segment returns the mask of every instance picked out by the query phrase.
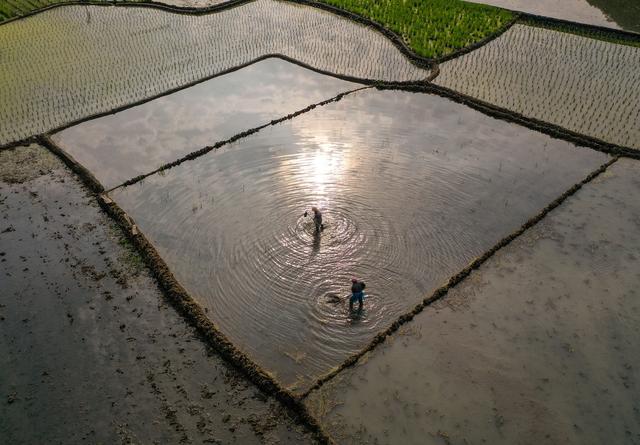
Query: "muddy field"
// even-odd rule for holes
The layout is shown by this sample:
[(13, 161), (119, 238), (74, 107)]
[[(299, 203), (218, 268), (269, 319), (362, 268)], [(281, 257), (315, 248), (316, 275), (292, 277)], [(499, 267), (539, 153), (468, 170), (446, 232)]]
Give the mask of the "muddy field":
[(506, 248), (502, 250), (439, 301), (420, 313), (379, 347), (309, 396), (307, 403), (339, 443), (444, 443), (448, 444), (487, 443), (578, 443), (582, 444), (623, 443), (633, 444), (640, 442), (640, 399), (637, 343), (640, 339), (639, 252), (640, 207), (635, 197), (640, 191), (640, 163), (621, 159)]
[(0, 279), (3, 288), (0, 304), (0, 435), (3, 443), (221, 443), (313, 443), (312, 436), (296, 423), (278, 402), (260, 392), (207, 348), (164, 299), (139, 258), (116, 227), (98, 208), (95, 199), (53, 155), (37, 145), (0, 152)]
[[(456, 53), (446, 63), (420, 58), (394, 33), (364, 19), (291, 2), (259, 0), (209, 11), (175, 13), (156, 6), (65, 6), (0, 25), (1, 57), (0, 122), (0, 444), (87, 443), (341, 444), (640, 443), (638, 374), (640, 251), (640, 160), (640, 39), (628, 33), (523, 17), (490, 40)], [(628, 29), (629, 1), (575, 0), (563, 3), (537, 2), (535, 12)], [(349, 308), (351, 277), (367, 282), (363, 309)], [(322, 210), (324, 229), (315, 233), (310, 207)], [(217, 0), (171, 0), (181, 6), (211, 6)], [(519, 0), (494, 0), (519, 10)]]

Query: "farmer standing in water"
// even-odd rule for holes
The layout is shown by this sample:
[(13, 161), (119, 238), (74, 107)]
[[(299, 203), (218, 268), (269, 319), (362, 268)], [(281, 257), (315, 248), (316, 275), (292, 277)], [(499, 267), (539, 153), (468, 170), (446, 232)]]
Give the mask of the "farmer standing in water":
[(364, 291), (366, 285), (363, 281), (359, 281), (355, 278), (352, 278), (352, 283), (351, 290), (352, 294), (349, 301), (349, 307), (350, 311), (353, 310), (353, 305), (356, 300), (359, 303), (358, 310), (362, 310), (363, 305)]
[(315, 231), (316, 233), (320, 233), (324, 228), (322, 222), (322, 215), (318, 208), (314, 206), (313, 208), (312, 206), (312, 210), (314, 214), (313, 218), (315, 226)]

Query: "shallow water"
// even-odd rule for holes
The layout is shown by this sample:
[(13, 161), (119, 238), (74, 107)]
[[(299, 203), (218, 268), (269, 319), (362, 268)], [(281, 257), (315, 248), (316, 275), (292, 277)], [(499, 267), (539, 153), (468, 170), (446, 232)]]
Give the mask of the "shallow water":
[(320, 70), (361, 79), (403, 81), (425, 79), (430, 73), (411, 64), (387, 38), (372, 29), (317, 8), (270, 0), (258, 0), (216, 13), (197, 16), (172, 13), (152, 8), (92, 6), (75, 6), (61, 7), (1, 26), (2, 64), (0, 84), (12, 87), (0, 89), (0, 145), (57, 128), (68, 123), (145, 99), (248, 63), (265, 55), (282, 54)]
[[(116, 189), (111, 196), (128, 212), (155, 245), (180, 282), (209, 312), (210, 317), (232, 340), (286, 384), (298, 390), (361, 348), (401, 313), (407, 311), (474, 258), (517, 227), (607, 159), (605, 155), (571, 145), (482, 114), (439, 97), (412, 93), (367, 90), (273, 127), (214, 152), (123, 189)], [(365, 280), (368, 295), (363, 314), (350, 314), (346, 300), (352, 275)], [(314, 237), (312, 220), (302, 214), (314, 204), (323, 210), (326, 230)]]
[(310, 395), (307, 403), (339, 443), (472, 444), (483, 443), (560, 444), (631, 444), (640, 443), (640, 358), (638, 346), (640, 339), (640, 205), (640, 161), (620, 160), (601, 176), (583, 188), (533, 228), (500, 252), (433, 306), (427, 308), (359, 362)]
[(256, 127), (344, 92), (360, 87), (360, 85), (320, 74), (277, 58), (271, 58), (172, 94), (120, 112), (77, 125), (54, 135), (53, 140), (93, 173), (105, 187), (110, 188), (138, 175), (145, 173), (203, 147), (228, 138), (250, 128)]
[(476, 3), (481, 3), (534, 14), (589, 24), (627, 30), (636, 32), (640, 32), (640, 3), (636, 0), (534, 0), (466, 0)]
[(435, 83), (518, 113), (618, 145), (640, 149), (640, 48), (610, 43), (561, 32), (516, 24), (500, 37), (479, 49), (454, 60), (441, 64), (441, 71)]

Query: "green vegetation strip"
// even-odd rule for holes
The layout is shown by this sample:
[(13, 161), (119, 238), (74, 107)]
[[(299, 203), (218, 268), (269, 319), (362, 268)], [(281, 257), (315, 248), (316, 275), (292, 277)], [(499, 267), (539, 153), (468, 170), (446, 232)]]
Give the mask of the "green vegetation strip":
[(398, 35), (408, 47), (420, 56), (433, 59), (439, 59), (492, 38), (504, 31), (517, 16), (513, 12), (489, 6), (464, 2), (460, 0), (322, 0), (318, 2), (304, 2), (330, 5), (374, 21)]
[(518, 22), (524, 25), (552, 30), (580, 36), (610, 43), (625, 45), (636, 47), (640, 47), (640, 34), (631, 33), (623, 31), (570, 22), (556, 19), (523, 14)]
[(548, 205), (514, 232), (501, 240), (489, 250), (473, 261), (459, 273), (451, 277), (446, 284), (437, 289), (416, 306), (412, 310), (401, 316), (385, 330), (377, 334), (367, 347), (350, 357), (337, 367), (327, 374), (321, 377), (306, 391), (299, 398), (304, 399), (313, 391), (318, 389), (328, 381), (344, 370), (357, 364), (362, 357), (371, 351), (393, 334), (404, 324), (409, 322), (427, 307), (446, 296), (449, 291), (460, 283), (500, 250), (509, 244), (539, 222), (549, 213), (578, 191), (585, 185), (603, 173), (619, 159), (614, 157), (589, 174), (585, 179), (574, 185)]

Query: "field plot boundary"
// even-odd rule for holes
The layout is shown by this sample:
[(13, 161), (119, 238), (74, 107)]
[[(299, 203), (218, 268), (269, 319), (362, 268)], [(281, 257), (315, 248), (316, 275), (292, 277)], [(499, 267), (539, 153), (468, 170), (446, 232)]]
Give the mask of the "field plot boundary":
[(182, 318), (195, 329), (202, 341), (214, 350), (227, 362), (236, 368), (251, 382), (267, 395), (272, 396), (286, 407), (295, 418), (309, 429), (313, 437), (321, 444), (335, 444), (319, 423), (308, 411), (301, 398), (294, 395), (280, 384), (271, 374), (264, 370), (233, 344), (216, 326), (207, 316), (205, 312), (177, 280), (154, 246), (141, 232), (131, 217), (116, 203), (99, 189), (103, 187), (88, 170), (77, 162), (65, 150), (58, 146), (47, 136), (41, 136), (35, 140), (63, 161), (73, 172), (77, 174), (82, 182), (94, 195), (101, 208), (117, 225), (122, 231), (124, 235), (135, 247), (165, 297)]
[(567, 129), (563, 127), (534, 118), (526, 116), (516, 112), (481, 100), (442, 86), (430, 83), (426, 85), (409, 85), (402, 87), (388, 86), (377, 86), (381, 89), (397, 89), (408, 91), (435, 94), (465, 105), (491, 117), (511, 122), (550, 136), (554, 138), (563, 140), (598, 151), (615, 156), (626, 157), (640, 160), (640, 150), (611, 143)]
[(421, 81), (402, 81), (392, 82), (377, 80), (365, 79), (344, 75), (338, 74), (325, 70), (318, 69), (295, 59), (282, 54), (274, 53), (276, 54), (266, 54), (248, 62), (211, 75), (165, 91), (161, 93), (102, 112), (92, 114), (70, 122), (49, 130), (43, 133), (37, 133), (22, 139), (9, 142), (5, 144), (0, 144), (0, 150), (27, 144), (42, 134), (54, 134), (76, 125), (98, 118), (118, 113), (137, 106), (197, 85), (221, 76), (226, 75), (267, 59), (272, 58), (280, 59), (320, 74), (351, 82), (369, 86), (388, 86), (392, 87), (413, 86), (429, 83), (439, 75), (439, 69), (437, 65), (432, 67), (430, 75)]
[(406, 323), (410, 322), (416, 315), (435, 302), (446, 296), (448, 292), (499, 251), (508, 245), (530, 228), (534, 226), (553, 210), (587, 184), (604, 172), (620, 158), (614, 157), (592, 172), (584, 179), (570, 188), (544, 208), (537, 214), (524, 223), (520, 228), (503, 238), (487, 251), (473, 261), (458, 273), (449, 278), (446, 284), (438, 288), (410, 311), (400, 316), (388, 328), (377, 334), (369, 344), (361, 350), (348, 358), (340, 365), (320, 378), (308, 389), (299, 396), (304, 400), (310, 393), (319, 388), (346, 369), (356, 365), (362, 357), (373, 350)]

